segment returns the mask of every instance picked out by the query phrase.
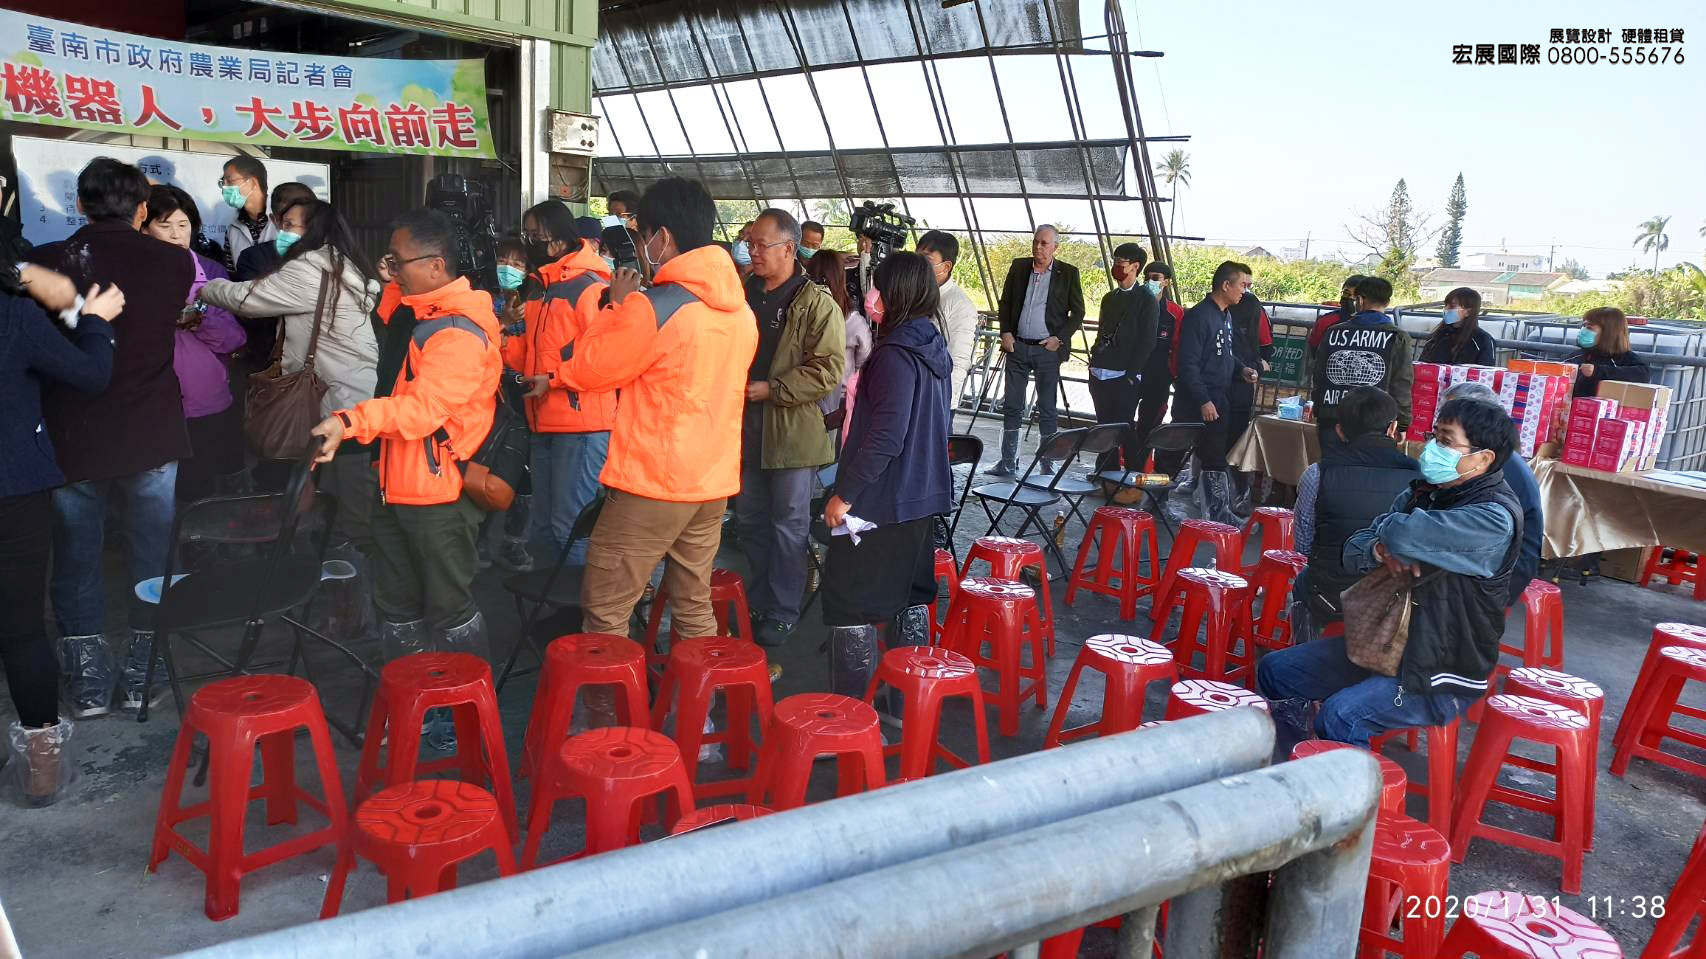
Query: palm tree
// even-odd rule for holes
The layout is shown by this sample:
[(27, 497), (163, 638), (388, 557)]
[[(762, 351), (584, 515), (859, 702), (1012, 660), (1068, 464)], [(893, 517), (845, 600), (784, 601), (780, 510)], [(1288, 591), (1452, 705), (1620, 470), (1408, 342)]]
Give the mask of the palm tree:
[(1655, 216), (1639, 224), (1637, 228), (1641, 231), (1634, 240), (1632, 245), (1639, 246), (1643, 252), (1652, 252), (1654, 256), (1653, 274), (1657, 275), (1658, 255), (1669, 248), (1669, 236), (1665, 231), (1671, 216)]
[(1177, 209), (1177, 194), (1180, 182), (1187, 188), (1190, 184), (1189, 156), (1183, 150), (1173, 149), (1164, 158), (1155, 171), (1172, 190), (1170, 214), (1169, 218), (1168, 233), (1173, 235)]

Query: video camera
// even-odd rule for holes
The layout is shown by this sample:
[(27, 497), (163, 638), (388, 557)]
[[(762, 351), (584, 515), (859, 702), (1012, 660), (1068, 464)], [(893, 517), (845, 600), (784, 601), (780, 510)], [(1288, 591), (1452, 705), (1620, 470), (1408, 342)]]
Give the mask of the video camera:
[(913, 218), (896, 212), (894, 203), (877, 204), (867, 200), (852, 212), (849, 228), (854, 234), (871, 240), (872, 246), (869, 264), (872, 271), (895, 249), (904, 245), (915, 222)]
[(482, 184), (457, 174), (445, 173), (435, 177), (427, 187), (426, 206), (444, 213), (452, 220), (456, 259), (455, 268), (459, 275), (466, 276), (475, 289), (496, 290), (496, 248), (497, 232), (494, 216)]

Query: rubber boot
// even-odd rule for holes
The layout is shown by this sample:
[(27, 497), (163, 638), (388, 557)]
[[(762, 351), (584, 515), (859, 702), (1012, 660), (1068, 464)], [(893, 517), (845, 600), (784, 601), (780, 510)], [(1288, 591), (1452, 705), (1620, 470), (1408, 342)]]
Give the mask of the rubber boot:
[(168, 688), (168, 674), (164, 657), (156, 654), (154, 658), (154, 685), (145, 690), (149, 653), (153, 647), (156, 633), (151, 630), (132, 630), (124, 662), (119, 704), (121, 708), (129, 710), (140, 709), (144, 701), (152, 708), (163, 699)]
[(110, 711), (115, 683), (115, 664), (104, 637), (98, 635), (64, 636), (59, 641), (62, 697), (69, 706), (72, 717), (78, 719), (93, 718), (105, 715)]
[(1238, 522), (1231, 509), (1231, 477), (1224, 471), (1205, 471), (1201, 481), (1204, 495), (1205, 513), (1204, 518), (1228, 525), (1239, 526)]
[(428, 645), (426, 625), (424, 618), (405, 622), (384, 622), (381, 627), (381, 650), (384, 662), (388, 663), (404, 656), (427, 651)]
[(833, 627), (829, 630), (828, 647), (829, 685), (831, 692), (862, 700), (875, 673), (878, 659), (877, 627), (868, 625)]
[(26, 728), (16, 721), (9, 726), (9, 742), (20, 761), (14, 764), (27, 807), (39, 807), (50, 805), (63, 797), (75, 774), (76, 766), (67, 752), (74, 727), (71, 720), (62, 718), (56, 725), (40, 728)]

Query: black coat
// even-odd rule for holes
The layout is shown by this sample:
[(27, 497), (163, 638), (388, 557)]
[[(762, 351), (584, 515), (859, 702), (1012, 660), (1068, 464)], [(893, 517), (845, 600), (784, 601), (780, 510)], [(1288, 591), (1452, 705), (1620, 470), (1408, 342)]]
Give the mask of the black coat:
[(108, 389), (92, 394), (64, 385), (48, 389), (43, 401), (49, 435), (68, 483), (128, 476), (191, 456), (178, 380), (173, 365), (178, 319), (186, 303), (195, 272), (190, 253), (140, 232), (121, 219), (87, 224), (66, 240), (36, 248), (29, 259), (67, 275), (81, 291), (93, 284), (118, 285), (125, 295), (126, 307), (111, 323), (116, 335), (116, 353)]
[[(1058, 337), (1069, 350), (1073, 336), (1081, 326), (1085, 311), (1080, 275), (1076, 267), (1057, 258), (1053, 261), (1049, 292), (1045, 313), (1045, 321), (1050, 335)], [(1033, 266), (1033, 258), (1022, 258), (1014, 261), (1005, 280), (998, 312), (1001, 333), (1018, 337), (1018, 327)]]
[(1579, 364), (1590, 364), (1595, 368), (1592, 376), (1578, 374), (1573, 390), (1573, 397), (1590, 397), (1598, 395), (1599, 385), (1606, 380), (1625, 382), (1650, 383), (1650, 367), (1635, 352), (1625, 352), (1614, 356), (1594, 350), (1586, 350), (1568, 357), (1567, 362)]
[(1090, 351), (1090, 365), (1100, 369), (1123, 371), (1131, 378), (1142, 374), (1156, 345), (1157, 337), (1158, 305), (1153, 295), (1141, 285), (1134, 285), (1130, 290), (1114, 289), (1105, 294), (1101, 306), (1096, 337)]
[(1342, 554), (1345, 543), (1355, 533), (1371, 525), (1373, 520), (1389, 511), (1393, 502), (1420, 476), (1416, 462), (1399, 450), (1395, 442), (1382, 434), (1359, 436), (1348, 442), (1323, 443), (1315, 510), (1315, 532), (1305, 573), (1299, 579), (1298, 596), (1314, 596), (1312, 607), (1323, 621), (1342, 618), (1340, 594), (1362, 577), (1344, 567)]

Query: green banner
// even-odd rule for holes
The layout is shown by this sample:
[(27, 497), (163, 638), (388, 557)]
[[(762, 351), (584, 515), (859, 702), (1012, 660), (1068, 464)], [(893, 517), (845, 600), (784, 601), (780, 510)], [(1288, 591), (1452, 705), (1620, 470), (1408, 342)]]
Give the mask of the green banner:
[(1278, 384), (1300, 384), (1303, 380), (1307, 341), (1306, 335), (1280, 335), (1273, 338), (1274, 353), (1271, 362), (1271, 368), (1261, 378), (1263, 382)]

